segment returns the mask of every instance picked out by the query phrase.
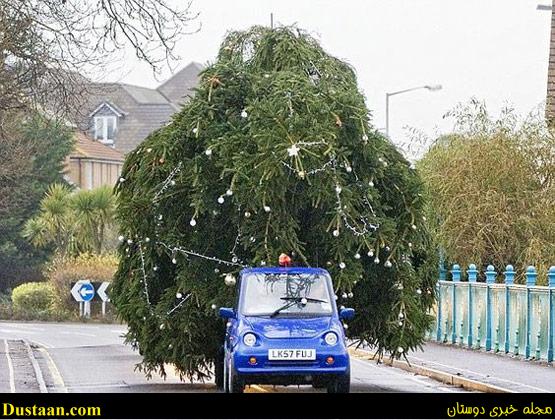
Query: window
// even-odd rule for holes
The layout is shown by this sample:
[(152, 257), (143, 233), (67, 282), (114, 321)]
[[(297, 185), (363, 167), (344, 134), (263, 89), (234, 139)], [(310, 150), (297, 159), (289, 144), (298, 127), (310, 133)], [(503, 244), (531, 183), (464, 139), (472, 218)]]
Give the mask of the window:
[(95, 131), (94, 138), (105, 144), (112, 145), (114, 142), (114, 138), (117, 127), (117, 116), (95, 116), (94, 119), (94, 129)]

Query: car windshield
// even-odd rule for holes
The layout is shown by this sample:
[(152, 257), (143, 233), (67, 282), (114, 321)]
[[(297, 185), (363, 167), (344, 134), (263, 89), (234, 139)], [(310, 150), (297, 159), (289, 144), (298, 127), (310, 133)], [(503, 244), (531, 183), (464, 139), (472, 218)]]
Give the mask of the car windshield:
[(242, 279), (243, 285), (242, 313), (247, 316), (266, 316), (315, 315), (320, 316), (332, 314), (331, 294), (328, 285), (328, 275), (324, 274), (288, 273), (248, 273)]

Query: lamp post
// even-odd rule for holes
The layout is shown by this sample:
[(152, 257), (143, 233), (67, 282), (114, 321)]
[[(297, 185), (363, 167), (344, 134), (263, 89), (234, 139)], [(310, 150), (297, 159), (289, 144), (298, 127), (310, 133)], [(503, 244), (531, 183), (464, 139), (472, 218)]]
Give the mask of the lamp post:
[(426, 85), (424, 86), (420, 86), (402, 90), (388, 93), (386, 93), (386, 129), (385, 127), (386, 132), (386, 136), (389, 137), (389, 98), (392, 96), (416, 90), (422, 89), (426, 89), (430, 91), (437, 91), (442, 89), (442, 85)]

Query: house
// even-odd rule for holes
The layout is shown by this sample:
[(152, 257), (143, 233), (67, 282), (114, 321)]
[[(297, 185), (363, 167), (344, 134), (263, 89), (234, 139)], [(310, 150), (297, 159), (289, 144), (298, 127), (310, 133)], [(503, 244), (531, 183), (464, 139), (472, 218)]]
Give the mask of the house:
[(91, 189), (106, 185), (110, 186), (114, 186), (120, 177), (124, 160), (124, 156), (122, 152), (87, 137), (84, 133), (75, 132), (75, 145), (73, 150), (66, 159), (64, 175), (65, 179), (71, 184), (81, 189)]
[(172, 115), (177, 112), (188, 99), (198, 83), (199, 74), (204, 67), (200, 64), (193, 61), (155, 89), (143, 87), (122, 83), (95, 83), (90, 86), (84, 113), (81, 117), (80, 128), (92, 138), (125, 154), (133, 150), (152, 132), (168, 123)]

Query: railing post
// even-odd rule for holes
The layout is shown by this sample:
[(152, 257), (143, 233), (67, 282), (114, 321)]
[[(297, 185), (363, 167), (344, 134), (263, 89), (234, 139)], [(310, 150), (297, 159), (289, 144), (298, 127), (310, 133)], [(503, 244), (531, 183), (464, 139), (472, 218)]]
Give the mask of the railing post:
[(526, 270), (526, 324), (525, 357), (530, 359), (531, 341), (531, 287), (535, 286), (536, 283), (537, 273), (533, 266), (529, 266)]
[(442, 305), (441, 298), (441, 281), (446, 281), (446, 270), (444, 264), (443, 254), (440, 250), (439, 265), (439, 280), (437, 284), (437, 318), (436, 341), (438, 342), (442, 342), (442, 310), (441, 303)]
[(485, 350), (490, 352), (492, 341), (492, 319), (491, 296), (491, 285), (495, 282), (496, 274), (495, 270), (493, 265), (488, 265), (485, 273), (486, 275), (486, 333)]
[(456, 329), (456, 307), (457, 309), (456, 300), (456, 284), (460, 283), (461, 276), (461, 272), (459, 264), (454, 264), (451, 271), (452, 275), (452, 338), (452, 343), (455, 344), (457, 340)]
[(548, 340), (547, 361), (549, 362), (553, 361), (554, 356), (554, 352), (555, 318), (555, 313), (553, 299), (555, 288), (555, 266), (551, 266), (548, 273), (548, 305), (549, 309), (548, 322)]
[(505, 353), (508, 353), (510, 350), (510, 286), (514, 284), (515, 271), (512, 265), (507, 265), (504, 273), (505, 279)]
[(477, 280), (477, 274), (478, 272), (475, 264), (470, 264), (467, 271), (468, 277), (468, 329), (467, 344), (469, 348), (472, 348), (473, 342), (473, 285)]

